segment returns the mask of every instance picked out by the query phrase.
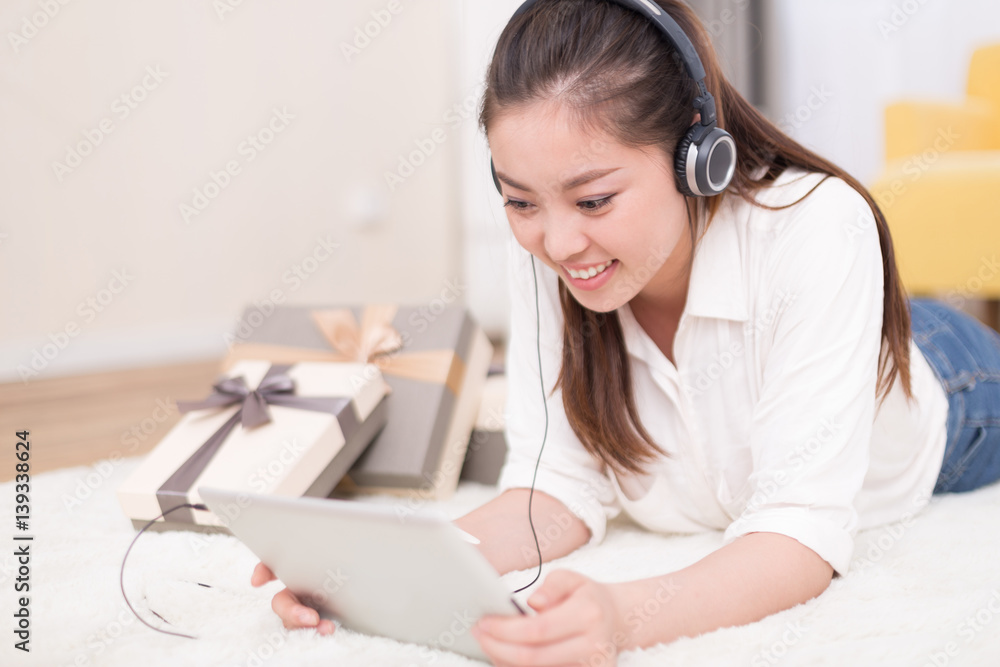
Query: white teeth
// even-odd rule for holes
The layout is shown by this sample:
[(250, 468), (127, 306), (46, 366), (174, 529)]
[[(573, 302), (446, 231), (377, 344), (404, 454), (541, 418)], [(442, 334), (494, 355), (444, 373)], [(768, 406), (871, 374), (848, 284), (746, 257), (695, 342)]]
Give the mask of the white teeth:
[(614, 260), (610, 260), (600, 265), (590, 267), (589, 269), (579, 271), (572, 269), (568, 269), (568, 272), (572, 278), (579, 279), (590, 279), (603, 272), (610, 267)]

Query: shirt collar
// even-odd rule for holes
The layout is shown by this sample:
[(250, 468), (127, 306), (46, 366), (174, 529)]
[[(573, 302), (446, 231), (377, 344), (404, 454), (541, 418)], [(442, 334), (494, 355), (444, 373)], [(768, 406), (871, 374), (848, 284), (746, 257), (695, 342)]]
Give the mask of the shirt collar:
[(740, 238), (732, 208), (725, 201), (695, 246), (685, 312), (693, 316), (743, 321), (749, 320), (747, 304), (743, 254), (740, 244), (746, 240)]

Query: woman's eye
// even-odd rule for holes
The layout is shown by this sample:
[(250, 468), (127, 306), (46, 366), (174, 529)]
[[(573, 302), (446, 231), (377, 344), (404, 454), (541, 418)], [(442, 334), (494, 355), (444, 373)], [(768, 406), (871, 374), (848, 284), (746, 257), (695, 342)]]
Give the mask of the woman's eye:
[(509, 199), (504, 203), (504, 207), (512, 208), (513, 210), (522, 212), (528, 209), (531, 205), (530, 203), (523, 201)]
[(600, 199), (590, 200), (585, 200), (578, 203), (581, 208), (586, 211), (591, 212), (599, 210), (610, 204), (611, 200), (614, 195), (611, 195)]

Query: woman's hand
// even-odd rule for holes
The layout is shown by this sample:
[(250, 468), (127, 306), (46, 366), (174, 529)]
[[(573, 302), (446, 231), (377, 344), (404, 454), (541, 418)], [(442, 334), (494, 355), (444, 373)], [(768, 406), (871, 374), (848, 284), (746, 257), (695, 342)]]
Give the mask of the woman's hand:
[[(328, 635), (334, 632), (335, 626), (332, 621), (325, 619), (320, 619), (317, 611), (301, 603), (297, 597), (285, 587), (273, 596), (272, 603), (272, 609), (281, 619), (285, 628), (289, 629), (306, 628), (316, 628), (318, 633), (322, 635)], [(271, 570), (260, 561), (252, 572), (251, 583), (256, 588), (276, 579)]]
[(483, 650), (497, 666), (514, 665), (577, 665), (581, 663), (602, 667), (611, 667), (617, 664), (618, 644), (625, 640), (623, 622), (609, 585), (595, 581), (581, 574), (565, 570), (555, 570), (550, 573), (539, 588), (528, 598), (528, 603), (538, 614), (534, 616), (485, 616), (471, 629)]

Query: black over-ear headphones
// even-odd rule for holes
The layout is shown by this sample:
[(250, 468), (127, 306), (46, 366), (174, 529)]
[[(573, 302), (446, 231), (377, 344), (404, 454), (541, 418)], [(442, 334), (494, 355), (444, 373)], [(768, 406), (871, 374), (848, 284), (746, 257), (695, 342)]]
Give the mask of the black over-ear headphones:
[[(717, 196), (729, 186), (735, 171), (737, 152), (735, 141), (729, 133), (717, 126), (715, 101), (705, 84), (706, 74), (701, 60), (690, 39), (672, 17), (651, 0), (609, 0), (614, 3), (637, 12), (652, 21), (675, 49), (687, 72), (698, 85), (700, 94), (694, 101), (693, 107), (701, 114), (700, 122), (693, 125), (678, 143), (674, 158), (674, 165), (678, 187), (682, 194), (693, 197)], [(512, 20), (531, 8), (538, 0), (527, 0), (514, 13)], [(490, 165), (493, 180), (498, 192), (503, 192), (491, 158)]]

